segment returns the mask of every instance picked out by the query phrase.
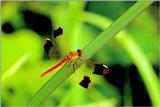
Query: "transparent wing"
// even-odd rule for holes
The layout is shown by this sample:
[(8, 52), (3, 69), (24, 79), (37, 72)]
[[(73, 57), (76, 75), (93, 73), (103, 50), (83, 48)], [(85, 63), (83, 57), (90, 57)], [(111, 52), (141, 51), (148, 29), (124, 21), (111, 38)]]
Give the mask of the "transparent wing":
[(60, 27), (58, 28), (52, 32), (52, 34), (50, 36), (51, 39), (47, 38), (45, 39), (44, 48), (45, 51), (50, 58), (53, 59), (60, 57), (60, 52), (58, 48), (58, 45), (56, 43), (55, 38), (63, 34), (63, 29)]
[(93, 71), (93, 74), (101, 75), (105, 75), (109, 73), (109, 69), (106, 65), (99, 63), (88, 60), (86, 60), (86, 63), (90, 69), (91, 67)]
[(54, 59), (60, 57), (60, 52), (57, 46), (55, 41), (53, 40), (48, 39), (50, 38), (46, 38), (45, 41), (44, 45), (44, 49), (48, 56), (52, 59)]

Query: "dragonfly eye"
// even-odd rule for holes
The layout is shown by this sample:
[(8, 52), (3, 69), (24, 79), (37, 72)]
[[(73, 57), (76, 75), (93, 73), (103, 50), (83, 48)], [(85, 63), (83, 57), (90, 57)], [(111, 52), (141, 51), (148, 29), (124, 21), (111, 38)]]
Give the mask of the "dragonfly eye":
[(83, 51), (81, 49), (77, 49), (77, 52), (78, 56), (83, 56)]

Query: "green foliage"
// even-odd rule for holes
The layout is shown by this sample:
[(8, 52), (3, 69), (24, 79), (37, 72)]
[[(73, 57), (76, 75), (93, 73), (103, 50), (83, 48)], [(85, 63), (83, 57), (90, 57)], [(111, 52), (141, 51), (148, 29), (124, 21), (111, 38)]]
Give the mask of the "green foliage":
[[(43, 59), (43, 45), (42, 40), (39, 35), (30, 30), (21, 29), (25, 26), (21, 18), (20, 9), (24, 9), (26, 7), (36, 12), (45, 14), (50, 17), (53, 24), (54, 24), (54, 28), (62, 26), (64, 30), (64, 35), (58, 38), (57, 41), (62, 52), (64, 57), (70, 50), (75, 50), (78, 48), (84, 48), (85, 54), (84, 58), (90, 58), (93, 54), (97, 53), (94, 57), (97, 61), (105, 63), (109, 65), (116, 64), (118, 63), (124, 66), (127, 66), (132, 63), (136, 64), (142, 77), (154, 106), (159, 104), (158, 100), (159, 96), (158, 89), (157, 78), (153, 72), (150, 63), (143, 65), (143, 61), (148, 63), (148, 59), (153, 65), (156, 61), (155, 57), (156, 40), (150, 35), (156, 35), (154, 29), (155, 23), (148, 11), (144, 13), (141, 12), (152, 3), (150, 2), (137, 2), (126, 14), (121, 16), (121, 18), (117, 20), (108, 28), (107, 27), (111, 22), (110, 20), (97, 14), (86, 12), (84, 12), (85, 2), (25, 2), (25, 4), (22, 2), (4, 2), (2, 10), (2, 24), (9, 20), (16, 28), (16, 32), (9, 34), (2, 33), (2, 83), (2, 105), (7, 106), (22, 106), (26, 105), (61, 106), (114, 106), (119, 104), (120, 95), (118, 90), (111, 84), (107, 82), (100, 76), (96, 76), (90, 73), (90, 70), (84, 66), (80, 67), (76, 72), (76, 75), (71, 75), (74, 73), (72, 69), (67, 67), (66, 63), (57, 73), (53, 73), (43, 78), (39, 78), (40, 74), (57, 63), (57, 60), (53, 61)], [(83, 75), (90, 75), (97, 87), (88, 90), (81, 88), (78, 84), (81, 79), (82, 79)], [(120, 35), (125, 36), (121, 38), (111, 39), (131, 21), (139, 14), (142, 14), (134, 20), (128, 27), (128, 32)], [(130, 96), (130, 84), (126, 82), (125, 88), (127, 99), (124, 98), (126, 105), (132, 105), (132, 99)], [(130, 54), (132, 48), (128, 48), (128, 41), (133, 48), (139, 46), (137, 52)], [(143, 53), (149, 53), (143, 55), (148, 58), (143, 57), (138, 60), (136, 59), (139, 54), (138, 52)], [(93, 28), (94, 26), (105, 30), (101, 33)], [(154, 44), (154, 48), (149, 44), (147, 44), (149, 40)], [(116, 18), (115, 12), (109, 17)], [(154, 80), (153, 84), (148, 81), (150, 79)], [(124, 7), (130, 7), (130, 3), (129, 5)], [(145, 23), (146, 28), (142, 23)], [(144, 29), (140, 30), (139, 29), (144, 27)], [(119, 14), (124, 12), (120, 11)], [(139, 36), (143, 34), (143, 37)], [(94, 38), (98, 35), (96, 39)]]

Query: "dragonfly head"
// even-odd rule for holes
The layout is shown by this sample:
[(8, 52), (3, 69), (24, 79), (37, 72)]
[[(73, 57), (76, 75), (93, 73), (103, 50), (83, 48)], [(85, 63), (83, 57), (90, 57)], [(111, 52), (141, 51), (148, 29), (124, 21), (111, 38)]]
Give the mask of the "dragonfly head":
[(77, 52), (78, 56), (83, 56), (83, 52), (84, 54), (83, 50), (79, 49), (77, 49)]

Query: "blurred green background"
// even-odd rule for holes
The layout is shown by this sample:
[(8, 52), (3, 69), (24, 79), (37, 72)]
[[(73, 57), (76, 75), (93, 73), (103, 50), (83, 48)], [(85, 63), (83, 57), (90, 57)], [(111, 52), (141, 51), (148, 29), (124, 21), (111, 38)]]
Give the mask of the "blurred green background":
[[(2, 2), (1, 5), (2, 12), (1, 17), (1, 25), (2, 31), (1, 44), (2, 52), (1, 50), (2, 60), (2, 74), (1, 79), (2, 83), (1, 106), (26, 106), (33, 96), (40, 88), (54, 73), (50, 74), (43, 78), (39, 78), (40, 74), (60, 61), (69, 51), (83, 48), (103, 30), (82, 20), (85, 18), (84, 12), (92, 12), (103, 16), (110, 20), (115, 20), (136, 2), (115, 2), (108, 1), (104, 2)], [(114, 38), (97, 52), (92, 58), (92, 60), (106, 64), (110, 69), (111, 72), (105, 77), (101, 76), (93, 75), (86, 66), (82, 67), (66, 81), (41, 104), (43, 106), (124, 106), (151, 105), (151, 101), (148, 95), (148, 93), (136, 68), (129, 56)], [(159, 7), (156, 2), (139, 16), (126, 27), (125, 30), (128, 34), (132, 36), (139, 47), (145, 54), (157, 73), (158, 76), (158, 39), (159, 35), (158, 28), (159, 27), (158, 22), (159, 18), (157, 14)], [(61, 53), (60, 57), (54, 60), (49, 59), (43, 49), (43, 42), (44, 38), (49, 37), (51, 38), (51, 32), (60, 26), (63, 28), (64, 32), (63, 36), (56, 38), (56, 43)], [(79, 81), (82, 79), (83, 75), (90, 75), (94, 83), (94, 87), (88, 90), (83, 88), (78, 85)]]

